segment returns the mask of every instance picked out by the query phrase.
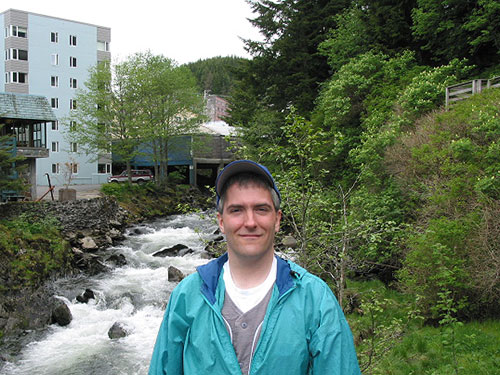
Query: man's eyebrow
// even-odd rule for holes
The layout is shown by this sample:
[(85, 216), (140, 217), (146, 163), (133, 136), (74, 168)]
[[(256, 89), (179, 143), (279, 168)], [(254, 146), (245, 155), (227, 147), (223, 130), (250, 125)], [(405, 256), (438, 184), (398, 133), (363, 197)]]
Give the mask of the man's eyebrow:
[(273, 206), (268, 203), (259, 203), (261, 204), (256, 204), (255, 207), (260, 207), (258, 208), (263, 207), (271, 207)]
[[(252, 206), (255, 207), (259, 208), (264, 207), (272, 207), (272, 205), (266, 202), (262, 202), (264, 203), (258, 203)], [(228, 204), (227, 208), (240, 208), (244, 207), (244, 205), (238, 203)]]

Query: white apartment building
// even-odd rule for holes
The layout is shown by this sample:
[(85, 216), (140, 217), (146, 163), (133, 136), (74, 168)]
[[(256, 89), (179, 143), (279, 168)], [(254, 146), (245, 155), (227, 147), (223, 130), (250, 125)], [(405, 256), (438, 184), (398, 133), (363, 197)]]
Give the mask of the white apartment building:
[[(4, 51), (4, 64), (0, 64), (0, 91), (15, 93), (41, 95), (47, 98), (57, 118), (62, 119), (66, 117), (71, 109), (78, 105), (74, 98), (77, 89), (83, 87), (88, 78), (89, 68), (101, 61), (112, 59), (109, 49), (111, 37), (110, 28), (17, 10), (9, 9), (0, 14), (0, 30), (4, 30), (4, 36), (0, 38), (0, 51)], [(47, 145), (50, 157), (36, 160), (36, 179), (38, 185), (48, 185), (45, 173), (50, 173), (52, 184), (60, 186), (67, 182), (70, 169), (72, 173), (72, 184), (97, 184), (104, 183), (111, 172), (111, 154), (85, 155), (77, 143), (71, 142), (67, 134), (67, 124), (57, 121), (47, 128)]]

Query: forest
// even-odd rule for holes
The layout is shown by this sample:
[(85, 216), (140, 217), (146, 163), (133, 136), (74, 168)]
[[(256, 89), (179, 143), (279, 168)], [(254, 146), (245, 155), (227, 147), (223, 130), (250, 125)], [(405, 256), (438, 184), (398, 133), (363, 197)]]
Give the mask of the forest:
[[(415, 0), (391, 1), (263, 0), (249, 1), (254, 12), (253, 25), (261, 31), (262, 40), (244, 40), (252, 59), (216, 58), (189, 64), (202, 89), (229, 96), (230, 116), (225, 120), (238, 129), (242, 142), (234, 145), (238, 157), (255, 159), (272, 169), (284, 198), (284, 234), (292, 235), (299, 243), (291, 255), (330, 284), (351, 323), (363, 374), (494, 374), (500, 366), (499, 348), (500, 284), (500, 90), (493, 87), (445, 107), (446, 87), (477, 79), (487, 80), (500, 76), (500, 3), (492, 0)], [(210, 85), (226, 80), (223, 86)]]

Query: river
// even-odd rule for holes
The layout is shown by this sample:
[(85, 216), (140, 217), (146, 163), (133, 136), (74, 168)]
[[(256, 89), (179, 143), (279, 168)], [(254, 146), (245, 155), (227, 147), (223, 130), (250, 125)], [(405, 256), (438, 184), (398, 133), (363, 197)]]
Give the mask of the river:
[[(109, 272), (93, 277), (79, 277), (60, 279), (55, 282), (56, 295), (68, 305), (74, 319), (67, 327), (52, 325), (41, 332), (32, 333), (30, 342), (15, 356), (0, 369), (2, 375), (32, 374), (41, 375), (80, 375), (147, 374), (151, 354), (167, 300), (176, 283), (168, 282), (168, 266), (174, 266), (186, 274), (194, 272), (196, 267), (207, 262), (203, 257), (205, 241), (213, 239), (216, 225), (212, 215), (191, 214), (174, 216), (129, 229), (125, 235), (126, 239), (118, 246), (110, 248), (107, 252), (122, 254), (127, 258), (127, 265), (114, 268)], [(180, 243), (189, 246), (194, 252), (183, 257), (152, 257), (157, 250)], [(108, 337), (108, 331), (115, 322), (121, 322), (131, 332), (128, 336), (113, 340)], [(93, 289), (96, 297), (85, 304), (76, 301), (76, 297), (87, 288)]]

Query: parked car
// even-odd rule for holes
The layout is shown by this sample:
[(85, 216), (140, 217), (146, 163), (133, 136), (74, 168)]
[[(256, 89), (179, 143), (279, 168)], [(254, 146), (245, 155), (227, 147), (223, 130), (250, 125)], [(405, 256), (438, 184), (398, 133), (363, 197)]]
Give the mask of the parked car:
[[(131, 175), (132, 182), (143, 183), (143, 182), (152, 181), (154, 177), (153, 176), (150, 170), (146, 169), (142, 170), (131, 170), (132, 177)], [(128, 182), (128, 177), (127, 172), (126, 170), (121, 173), (121, 174), (108, 177), (108, 182)]]

